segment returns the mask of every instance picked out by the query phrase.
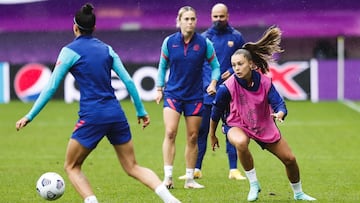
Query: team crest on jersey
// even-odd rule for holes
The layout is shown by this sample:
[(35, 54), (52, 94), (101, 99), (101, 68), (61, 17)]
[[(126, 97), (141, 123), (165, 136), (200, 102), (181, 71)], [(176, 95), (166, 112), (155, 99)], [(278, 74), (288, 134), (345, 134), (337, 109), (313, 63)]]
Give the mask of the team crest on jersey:
[(199, 51), (200, 49), (200, 45), (199, 44), (195, 44), (193, 48), (194, 51)]
[(234, 41), (228, 41), (227, 45), (229, 46), (227, 47), (233, 47), (234, 45)]

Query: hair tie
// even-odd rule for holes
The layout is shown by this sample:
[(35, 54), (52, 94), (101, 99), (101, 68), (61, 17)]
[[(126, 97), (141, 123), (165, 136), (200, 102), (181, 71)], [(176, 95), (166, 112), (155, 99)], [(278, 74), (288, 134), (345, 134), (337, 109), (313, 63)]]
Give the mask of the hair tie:
[(74, 24), (76, 24), (81, 30), (85, 30), (85, 31), (89, 30), (93, 30), (93, 28), (86, 28), (82, 26), (77, 23), (75, 17), (73, 18)]

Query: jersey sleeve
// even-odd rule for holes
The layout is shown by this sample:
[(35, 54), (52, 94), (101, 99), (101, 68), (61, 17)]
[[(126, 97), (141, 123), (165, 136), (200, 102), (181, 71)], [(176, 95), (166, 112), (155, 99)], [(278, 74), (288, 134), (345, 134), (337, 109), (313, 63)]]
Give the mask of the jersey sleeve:
[(210, 64), (212, 72), (211, 73), (211, 79), (214, 80), (218, 81), (220, 77), (220, 65), (215, 53), (215, 50), (213, 46), (211, 41), (207, 38), (206, 39), (207, 49), (206, 56), (209, 64)]
[(32, 108), (26, 116), (30, 121), (34, 119), (44, 107), (52, 97), (55, 93), (61, 82), (62, 81), (69, 70), (73, 65), (80, 57), (77, 53), (70, 49), (66, 47), (63, 47), (58, 57), (55, 68), (54, 69), (48, 82), (44, 88), (41, 92), (39, 96), (36, 100)]
[(113, 49), (109, 46), (109, 52), (110, 54), (113, 58), (113, 69), (118, 76), (124, 84), (131, 97), (133, 100), (137, 114), (138, 117), (142, 117), (146, 115), (147, 115), (147, 113), (140, 98), (139, 94), (133, 81), (129, 74), (125, 68), (119, 56), (115, 53)]
[(225, 85), (221, 84), (218, 89), (214, 100), (213, 103), (211, 115), (211, 119), (214, 121), (219, 122), (219, 121), (223, 116), (230, 103), (231, 99), (231, 97), (230, 93)]
[(278, 112), (280, 111), (284, 112), (284, 118), (285, 118), (287, 114), (287, 110), (286, 105), (284, 99), (283, 99), (275, 88), (273, 84), (271, 84), (271, 86), (270, 90), (268, 94), (268, 100), (274, 112)]
[(158, 74), (156, 84), (157, 87), (164, 87), (165, 83), (165, 79), (166, 71), (168, 67), (168, 60), (169, 52), (167, 46), (167, 44), (169, 37), (166, 37), (164, 41), (163, 42), (161, 49), (161, 53), (158, 68)]

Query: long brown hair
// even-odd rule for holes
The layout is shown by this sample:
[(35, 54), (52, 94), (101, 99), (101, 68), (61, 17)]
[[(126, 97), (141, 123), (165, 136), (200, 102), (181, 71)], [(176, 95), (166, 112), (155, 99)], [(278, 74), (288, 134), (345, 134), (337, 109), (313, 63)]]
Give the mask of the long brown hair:
[(260, 69), (263, 74), (269, 72), (269, 67), (268, 62), (274, 62), (275, 60), (273, 55), (276, 53), (280, 53), (284, 51), (280, 46), (281, 38), (281, 30), (276, 26), (271, 26), (266, 30), (261, 38), (256, 42), (251, 42), (245, 43), (241, 49), (237, 50), (234, 54), (243, 54), (245, 58), (253, 61), (256, 67)]

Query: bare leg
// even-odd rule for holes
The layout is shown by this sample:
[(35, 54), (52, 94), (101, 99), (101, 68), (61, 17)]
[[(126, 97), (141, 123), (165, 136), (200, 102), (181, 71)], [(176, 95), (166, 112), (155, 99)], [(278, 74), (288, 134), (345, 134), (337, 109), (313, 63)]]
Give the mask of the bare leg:
[(250, 185), (250, 189), (247, 198), (248, 201), (254, 201), (258, 199), (258, 195), (260, 191), (261, 191), (260, 186), (257, 180), (255, 168), (254, 167), (254, 163), (252, 155), (248, 147), (250, 140), (250, 139), (240, 128), (234, 127), (229, 130), (229, 131), (227, 135), (228, 138), (230, 143), (234, 145), (236, 148), (238, 153), (239, 159), (244, 169), (249, 181)]
[(204, 186), (197, 183), (194, 179), (194, 171), (197, 159), (198, 153), (198, 146), (197, 142), (200, 125), (201, 125), (202, 117), (198, 116), (186, 116), (185, 119), (187, 130), (186, 135), (186, 139), (187, 141), (185, 150), (186, 168), (186, 179), (185, 183), (184, 188), (190, 188), (197, 189), (204, 188)]
[(197, 143), (198, 133), (200, 126), (202, 118), (198, 116), (188, 116), (184, 119), (186, 120), (187, 132), (187, 137), (186, 135), (187, 141), (185, 151), (186, 167), (189, 168), (195, 168), (196, 163), (197, 159), (198, 147)]
[(176, 203), (181, 202), (175, 198), (165, 187), (162, 183), (158, 176), (151, 170), (147, 168), (138, 165), (136, 161), (134, 151), (133, 143), (130, 139), (130, 141), (124, 144), (120, 145), (114, 145), (114, 148), (118, 157), (120, 163), (123, 168), (128, 175), (136, 179), (158, 194), (159, 197), (165, 202), (172, 202)]
[(290, 148), (288, 144), (284, 138), (281, 138), (278, 142), (271, 144), (266, 145), (266, 149), (268, 150), (281, 160), (281, 161), (285, 166), (288, 178), (291, 183), (295, 183), (299, 182), (300, 178), (299, 168), (295, 157)]
[(236, 147), (239, 158), (239, 159), (245, 171), (249, 171), (254, 168), (254, 163), (252, 155), (248, 147), (250, 140), (247, 136), (240, 128), (234, 127), (229, 130), (227, 137), (230, 143)]
[(300, 200), (313, 201), (317, 199), (315, 198), (314, 198), (304, 193), (302, 189), (302, 185), (300, 179), (300, 174), (298, 165), (295, 157), (290, 148), (288, 144), (284, 138), (282, 138), (276, 143), (266, 145), (266, 149), (268, 150), (281, 160), (281, 161), (285, 166), (287, 175), (294, 193), (294, 199), (296, 200)]
[(136, 161), (135, 158), (133, 146), (133, 143), (130, 139), (130, 141), (124, 144), (120, 145), (114, 145), (115, 150), (120, 163), (123, 168), (128, 175), (138, 180), (144, 184), (148, 187), (153, 190), (162, 183), (161, 181), (155, 173), (151, 170), (147, 168), (139, 166)]
[(164, 165), (170, 165), (172, 166), (174, 161), (175, 155), (175, 142), (180, 118), (180, 114), (177, 112), (169, 108), (164, 108), (163, 113), (164, 122), (165, 126), (165, 135), (163, 143), (163, 155)]
[(94, 195), (89, 182), (85, 175), (82, 173), (81, 168), (82, 165), (87, 156), (90, 154), (91, 150), (88, 149), (82, 146), (79, 142), (74, 139), (70, 139), (68, 145), (66, 153), (66, 157), (64, 165), (65, 172), (67, 173), (69, 179), (76, 190), (81, 196), (84, 199), (89, 196)]

